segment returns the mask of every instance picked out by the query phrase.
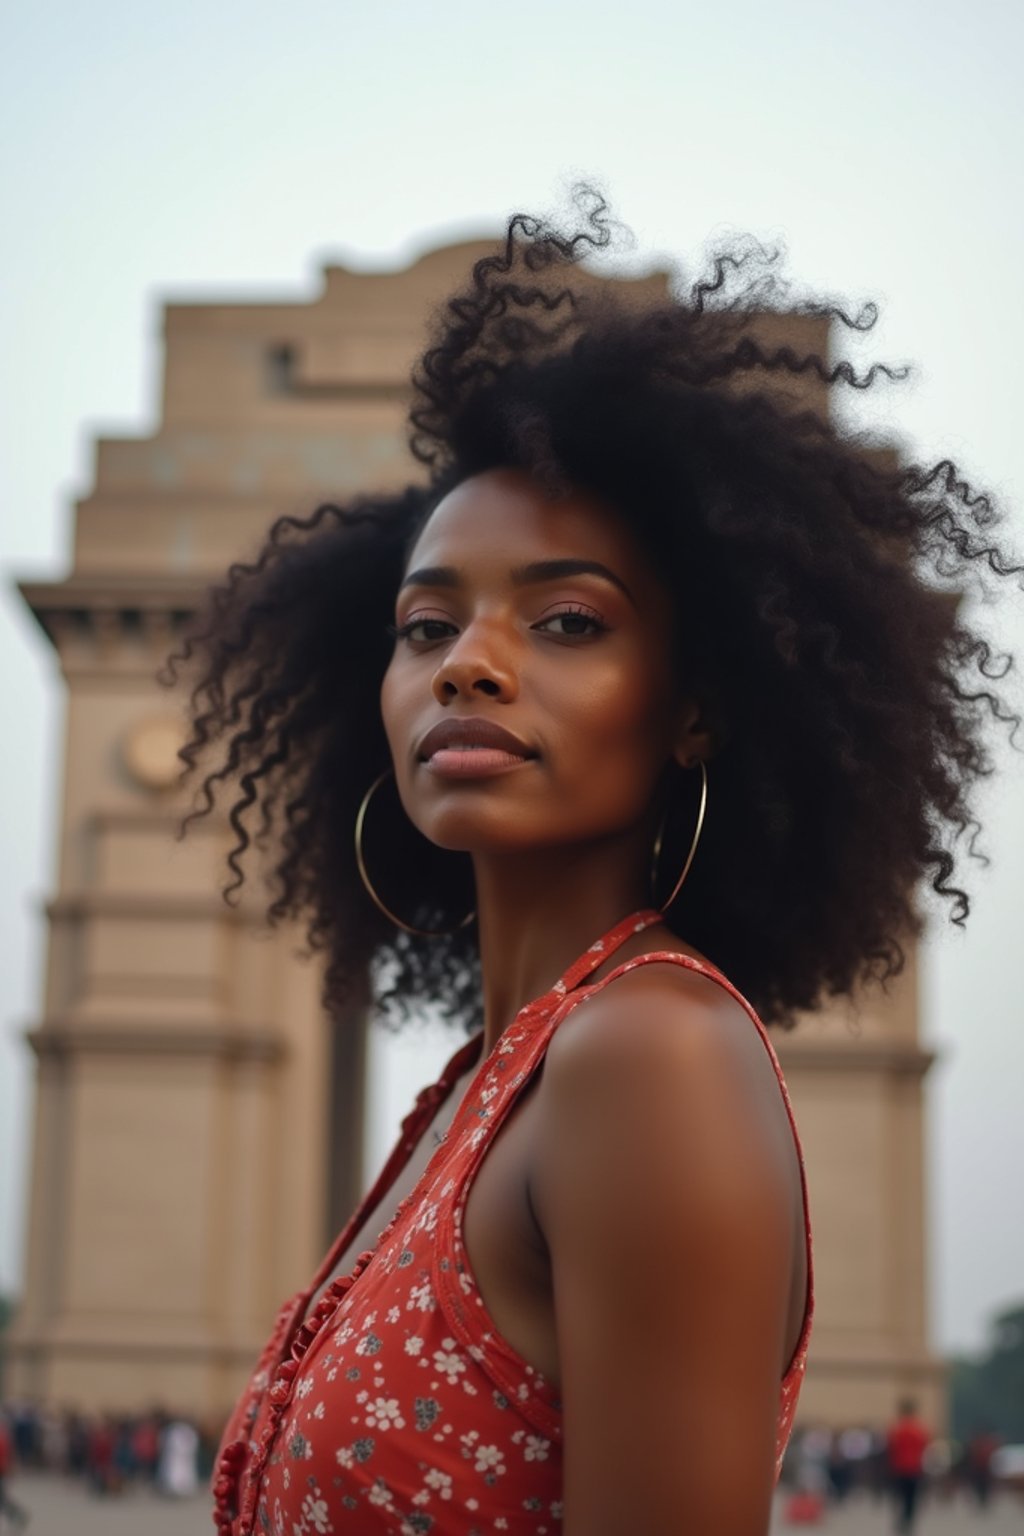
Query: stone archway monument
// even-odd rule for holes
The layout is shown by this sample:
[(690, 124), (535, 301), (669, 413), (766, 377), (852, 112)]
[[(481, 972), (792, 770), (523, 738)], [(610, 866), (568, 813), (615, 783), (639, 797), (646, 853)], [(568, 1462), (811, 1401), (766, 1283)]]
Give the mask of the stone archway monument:
[[(310, 302), (174, 303), (166, 306), (162, 415), (151, 437), (98, 441), (94, 488), (76, 505), (71, 573), (61, 582), (24, 584), (23, 595), (53, 646), (66, 686), (65, 760), (44, 999), (29, 1037), (38, 1061), (25, 1293), (11, 1344), (10, 1392), (91, 1410), (163, 1406), (218, 1416), (231, 1404), (282, 1296), (306, 1280), (362, 1187), (365, 1007), (330, 1025), (319, 1007), (320, 967), (300, 957), (301, 935), (266, 931), (252, 891), (232, 910), (219, 899), (228, 829), (210, 817), (179, 844), (173, 832), (184, 808), (174, 788), (182, 723), (153, 676), (211, 581), (254, 551), (273, 518), (370, 487), (399, 487), (413, 474), (404, 441), (407, 380), (429, 313), (492, 244), (443, 247), (396, 274), (359, 273), (328, 266), (320, 295)], [(920, 1090), (929, 1058), (919, 1047), (913, 972), (889, 996), (864, 1003), (859, 1039), (837, 1017), (815, 1018), (781, 1047), (805, 1140), (818, 1238), (819, 1316), (804, 1404), (807, 1413), (840, 1421), (888, 1416), (896, 1391), (918, 1390), (938, 1418), (938, 1379), (925, 1339)], [(776, 316), (768, 323), (802, 345), (825, 351), (827, 336), (820, 320)], [(666, 294), (667, 277), (658, 273), (628, 286)], [(825, 409), (821, 385), (804, 384)]]

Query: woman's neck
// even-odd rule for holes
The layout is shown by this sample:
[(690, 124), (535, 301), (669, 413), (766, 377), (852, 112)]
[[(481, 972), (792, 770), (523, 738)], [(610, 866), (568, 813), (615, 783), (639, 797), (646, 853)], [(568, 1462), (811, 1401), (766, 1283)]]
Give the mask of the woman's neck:
[(474, 857), (484, 1012), (484, 1053), (488, 1053), (524, 1005), (548, 991), (578, 956), (626, 915), (651, 905), (649, 886), (638, 870), (642, 864), (633, 846), (572, 849), (530, 850), (529, 854)]

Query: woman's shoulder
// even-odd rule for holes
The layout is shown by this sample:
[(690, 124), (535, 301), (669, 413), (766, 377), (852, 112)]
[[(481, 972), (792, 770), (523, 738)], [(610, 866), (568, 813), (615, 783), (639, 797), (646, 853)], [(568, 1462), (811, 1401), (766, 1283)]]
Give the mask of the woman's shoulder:
[(598, 1259), (609, 1230), (617, 1233), (637, 1261), (667, 1268), (677, 1277), (699, 1252), (711, 1251), (747, 1264), (752, 1231), (760, 1232), (760, 1265), (783, 1293), (792, 1249), (794, 1159), (791, 1135), (770, 1055), (744, 1006), (708, 975), (672, 960), (662, 964), (653, 960), (634, 967), (581, 998), (558, 1025), (550, 1041), (537, 1091), (529, 1179), (532, 1202), (554, 1259), (586, 1269)]
[(690, 1084), (695, 1074), (744, 1071), (763, 1084), (766, 1069), (774, 1076), (774, 1062), (763, 1046), (767, 1035), (754, 1010), (724, 974), (692, 949), (657, 949), (628, 957), (593, 986), (583, 989), (581, 997), (555, 1029), (548, 1047), (545, 1074), (612, 1071), (625, 1071), (631, 1079), (682, 1073)]
[(735, 1167), (758, 1168), (757, 1180), (778, 1194), (792, 1186), (792, 1135), (776, 1057), (746, 1005), (713, 975), (675, 959), (651, 959), (625, 970), (585, 994), (557, 1026), (548, 1045), (537, 1096), (538, 1145), (557, 1158), (569, 1134), (580, 1140), (611, 1136), (638, 1176), (660, 1146), (659, 1164), (727, 1159)]

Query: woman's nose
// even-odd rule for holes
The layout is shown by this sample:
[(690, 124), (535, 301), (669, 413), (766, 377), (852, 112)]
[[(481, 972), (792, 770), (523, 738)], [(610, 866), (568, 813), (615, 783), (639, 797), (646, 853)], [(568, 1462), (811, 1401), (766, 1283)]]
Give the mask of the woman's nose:
[(471, 698), (475, 695), (511, 700), (518, 693), (518, 684), (508, 643), (495, 633), (485, 636), (479, 625), (470, 625), (447, 650), (432, 679), (433, 691), (439, 702), (446, 703), (459, 696)]

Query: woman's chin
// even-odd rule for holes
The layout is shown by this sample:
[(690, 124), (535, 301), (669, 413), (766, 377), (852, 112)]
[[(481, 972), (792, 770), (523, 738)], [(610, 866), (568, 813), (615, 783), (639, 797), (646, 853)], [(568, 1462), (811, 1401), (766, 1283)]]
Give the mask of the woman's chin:
[(431, 814), (415, 820), (417, 828), (432, 843), (442, 850), (484, 856), (528, 852), (548, 840), (540, 832), (534, 837), (521, 816), (508, 807), (473, 808), (461, 806), (439, 810), (435, 807)]

